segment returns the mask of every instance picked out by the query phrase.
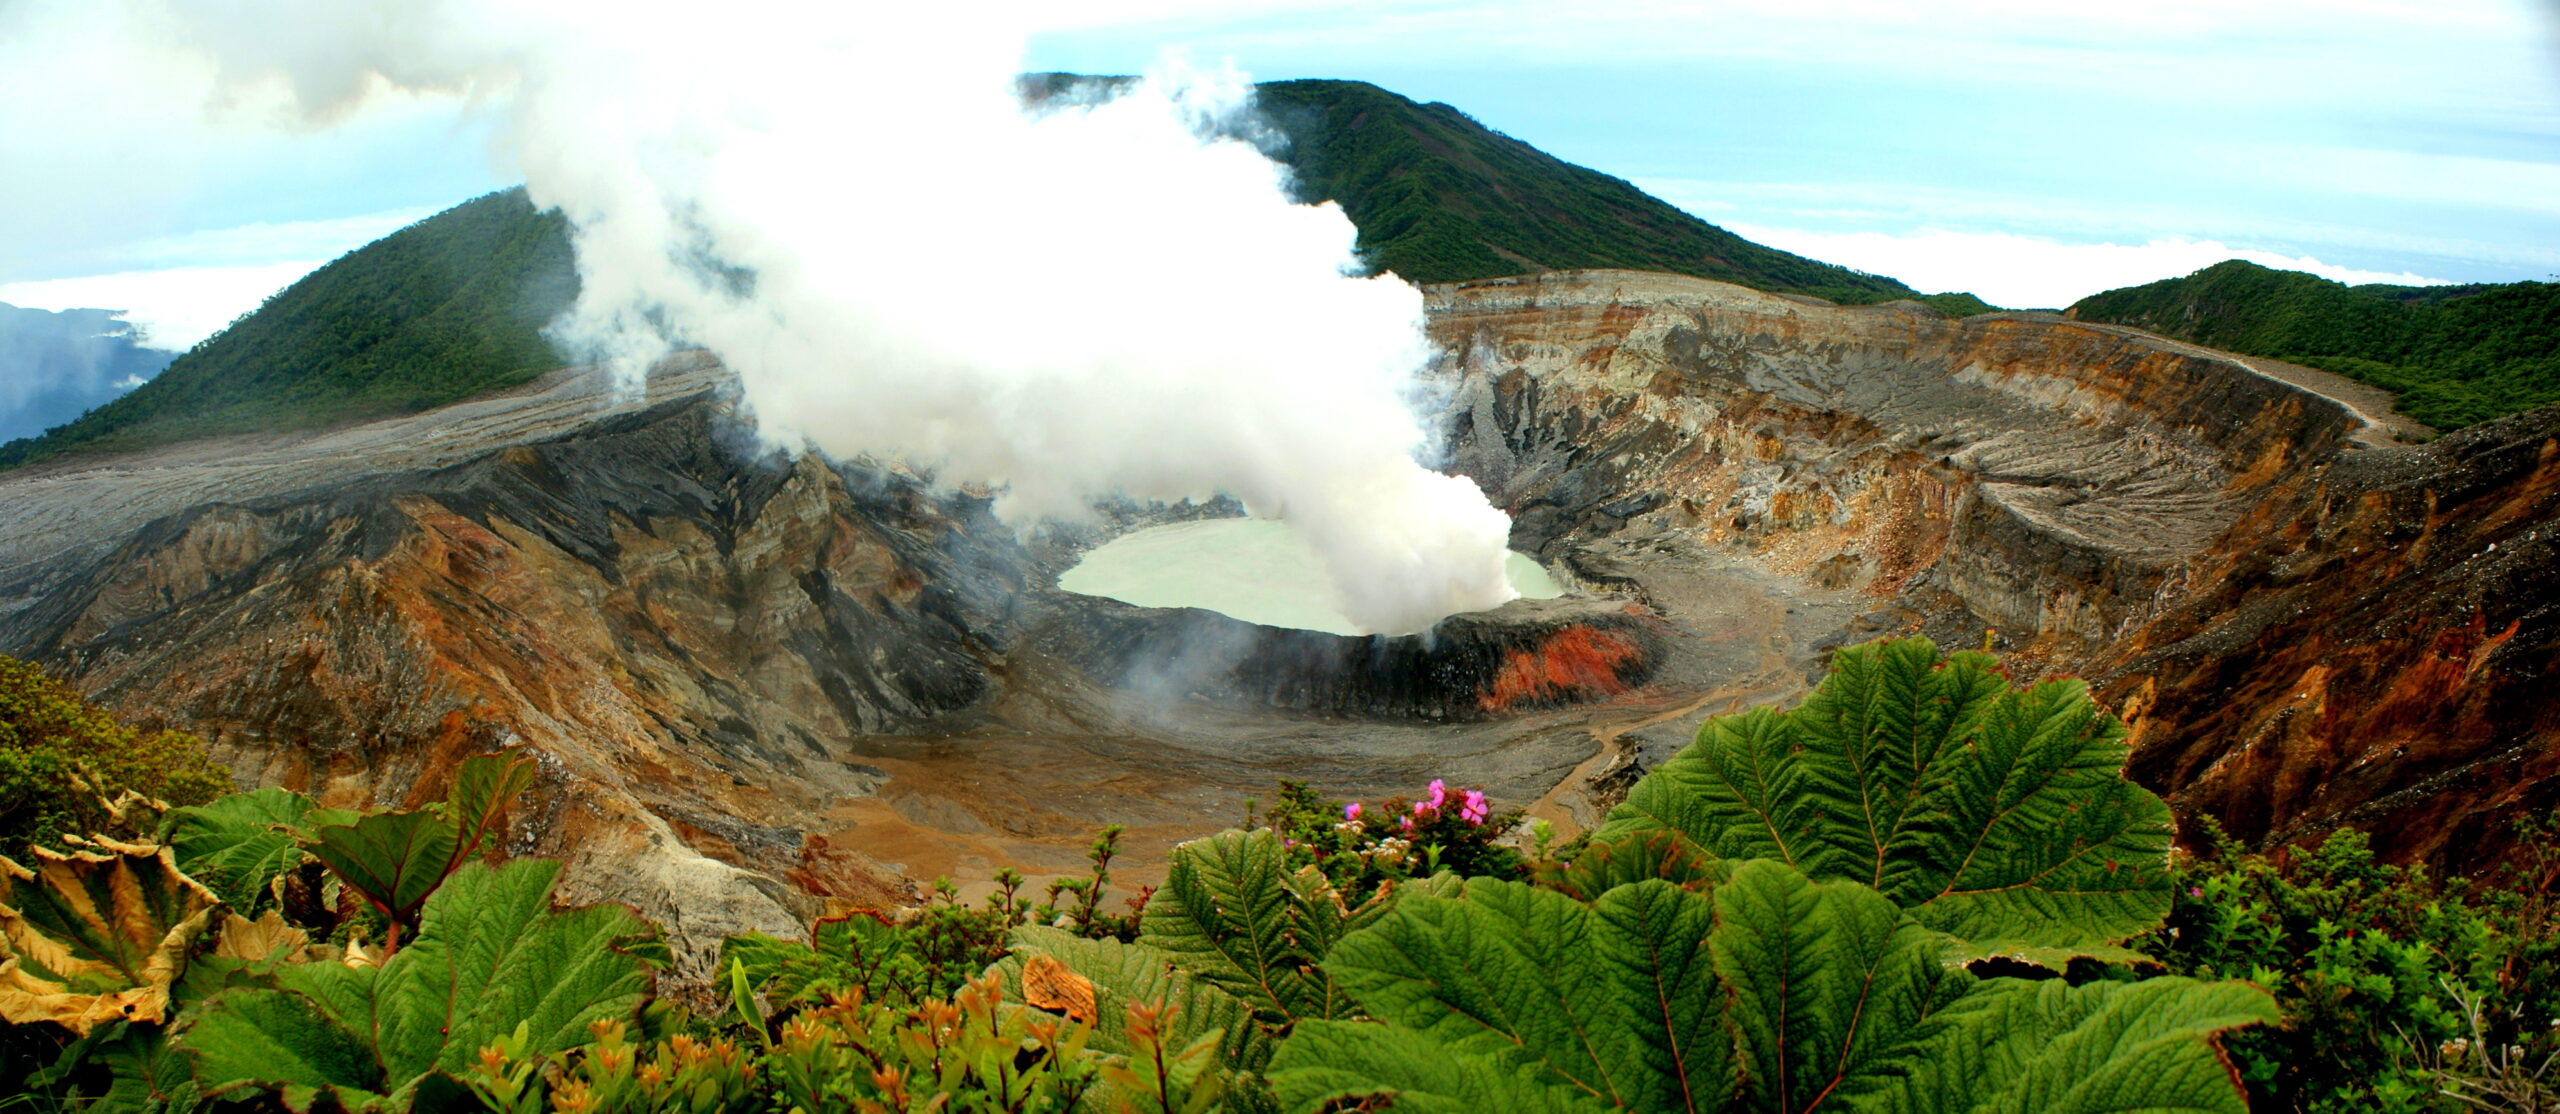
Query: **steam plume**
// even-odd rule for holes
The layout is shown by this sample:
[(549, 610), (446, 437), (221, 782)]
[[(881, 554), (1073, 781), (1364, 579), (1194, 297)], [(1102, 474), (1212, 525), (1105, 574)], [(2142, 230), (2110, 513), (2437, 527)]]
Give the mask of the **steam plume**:
[(768, 439), (908, 461), (951, 483), (992, 484), (1008, 522), (1078, 516), (1100, 495), (1172, 500), (1228, 493), (1259, 515), (1288, 518), (1317, 544), (1355, 622), (1400, 632), (1511, 598), (1502, 567), (1509, 523), (1470, 483), (1415, 463), (1432, 445), (1410, 399), (1425, 352), (1419, 292), (1392, 277), (1348, 278), (1354, 229), (1337, 208), (1289, 204), (1282, 171), (1247, 143), (1214, 137), (1249, 108), (1242, 76), (1167, 63), (1117, 98), (1024, 112), (1016, 93), (1026, 22), (979, 4), (574, 3), (567, 0), (163, 0), (189, 46), (212, 51), (236, 91), (282, 82), (307, 122), (323, 123), (383, 90), (464, 95), (498, 107), (535, 203), (564, 209), (574, 227), (584, 293), (555, 333), (633, 378), (672, 343), (707, 346), (741, 376), (748, 405)]

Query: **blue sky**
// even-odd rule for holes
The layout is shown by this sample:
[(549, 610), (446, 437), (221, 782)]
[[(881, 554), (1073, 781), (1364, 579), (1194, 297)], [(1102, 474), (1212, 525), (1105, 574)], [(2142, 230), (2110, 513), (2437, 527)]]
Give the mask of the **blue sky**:
[[(1131, 72), (1175, 46), (1204, 62), (1228, 59), (1257, 78), (1348, 77), (1463, 108), (1485, 123), (1567, 159), (1622, 176), (1713, 221), (1777, 246), (1895, 276), (1925, 290), (1970, 289), (2004, 305), (2057, 305), (2099, 289), (2179, 274), (2233, 255), (2359, 280), (2506, 281), (2560, 275), (2560, 11), (2531, 0), (2148, 0), (2101, 6), (2022, 0), (1740, 0), (1558, 4), (1541, 0), (1103, 0), (1032, 39), (1029, 68)], [(324, 131), (274, 129), (252, 104), (208, 113), (202, 99), (211, 77), (131, 50), (148, 28), (129, 8), (64, 0), (0, 0), (0, 179), (0, 303), (123, 308), (165, 345), (191, 342), (308, 268), (406, 222), (513, 180), (489, 155), (489, 123), (446, 101), (398, 98)]]

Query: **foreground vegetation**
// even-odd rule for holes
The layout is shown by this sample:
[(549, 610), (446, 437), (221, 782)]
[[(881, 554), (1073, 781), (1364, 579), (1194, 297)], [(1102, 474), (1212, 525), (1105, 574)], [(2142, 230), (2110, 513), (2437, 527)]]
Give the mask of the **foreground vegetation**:
[(2332, 371), (2394, 392), (2400, 412), (2446, 431), (2560, 401), (2560, 285), (2532, 282), (2435, 287), (2349, 286), (2307, 274), (2274, 270), (2234, 259), (2177, 279), (2095, 294), (2070, 308), (2081, 319), (2129, 325), (2236, 352), (2279, 359)]
[(531, 784), (532, 762), (508, 753), (467, 760), (444, 801), (405, 813), (341, 813), (273, 788), (160, 809), (152, 842), (73, 839), (0, 878), (0, 1041), (28, 1071), (22, 1104), (129, 1111), (278, 1103), (291, 1109), (565, 1111), (1283, 1110), (2178, 1111), (2549, 1109), (2556, 997), (2548, 831), (2515, 890), (2446, 883), (2376, 863), (2352, 833), (2301, 856), (2173, 858), (2167, 807), (2122, 778), (2123, 730), (2073, 681), (2014, 688), (1988, 654), (1945, 655), (1918, 639), (1847, 649), (1801, 707), (1711, 719), (1694, 745), (1647, 776), (1597, 831), (1564, 847), (1472, 791), (1436, 783), (1414, 800), (1338, 803), (1292, 783), (1241, 827), (1178, 848), (1162, 889), (1110, 894), (1116, 831), (1095, 842), (1092, 872), (1031, 897), (1009, 873), (987, 900), (826, 918), (803, 940), (732, 938), (706, 1013), (652, 995), (669, 953), (657, 930), (619, 907), (554, 908), (555, 862), (500, 858), (505, 808)]

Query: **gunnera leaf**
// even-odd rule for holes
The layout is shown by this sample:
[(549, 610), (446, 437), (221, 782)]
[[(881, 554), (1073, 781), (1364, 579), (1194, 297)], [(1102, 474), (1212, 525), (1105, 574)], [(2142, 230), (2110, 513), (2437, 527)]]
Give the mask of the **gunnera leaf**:
[(300, 794), (275, 787), (224, 796), (205, 805), (173, 809), (162, 818), (158, 837), (173, 849), (179, 867), (208, 886), (233, 908), (253, 912), (262, 905), (272, 903), (268, 885), (304, 858), (297, 833), (320, 810), (328, 822), (351, 822), (354, 815), (331, 815)]
[[(1341, 1022), (1302, 1022), (1275, 1060), (1273, 1077), (1286, 1109), (1311, 1111), (1336, 1098), (1393, 1092), (1400, 1107), (1466, 1103), (1476, 1108), (1720, 1110), (1734, 1086), (1733, 1050), (1718, 1013), (1722, 997), (1710, 972), (1706, 941), (1715, 911), (1709, 897), (1659, 880), (1617, 888), (1593, 906), (1527, 884), (1480, 878), (1467, 881), (1461, 899), (1409, 894), (1378, 922), (1338, 943), (1324, 965), (1371, 1015), (1437, 1049), (1396, 1069), (1388, 1058), (1358, 1061), (1381, 1075), (1361, 1080), (1327, 1057), (1336, 1049), (1381, 1039), (1374, 1026)], [(1444, 1072), (1437, 1060), (1464, 1060), (1521, 1089), (1508, 1097), (1479, 1094), (1469, 1072)]]
[(1991, 951), (2027, 957), (2122, 956), (2113, 946), (2160, 923), (2171, 899), (2166, 860), (2173, 828), (2166, 804), (2121, 776), (2127, 753), (2122, 725), (2096, 707), (2080, 681), (2048, 681), (2013, 690), (1987, 653), (1940, 655), (1932, 642), (1915, 638), (1842, 649), (1828, 677), (1793, 711), (1755, 710), (1708, 720), (1694, 744), (1644, 778), (1593, 837), (1602, 842), (1653, 831), (1676, 831), (1716, 858), (1780, 860), (1817, 879), (1853, 881), (1877, 890), (1926, 924)]
[(185, 971), (189, 954), (207, 928), (218, 904), (214, 894), (179, 870), (168, 847), (96, 839), (88, 847), (65, 852), (34, 848), (34, 870), (0, 857), (0, 1018), (14, 1024), (51, 1021), (84, 1035), (105, 1021), (160, 1022), (168, 1011), (171, 984)]
[(1165, 883), (1146, 904), (1140, 942), (1161, 950), (1190, 973), (1249, 1004), (1262, 1024), (1280, 1027), (1299, 1019), (1344, 1016), (1349, 1004), (1318, 964), (1334, 941), (1384, 912), (1395, 899), (1386, 890), (1351, 908), (1323, 875), (1311, 868), (1291, 873), (1278, 837), (1271, 832), (1230, 830), (1182, 845), (1174, 851)]
[(445, 879), (459, 851), (454, 825), (430, 811), (366, 815), (348, 824), (322, 826), (310, 834), (306, 849), (350, 887), (396, 921), (405, 923)]
[(1657, 878), (1688, 888), (1704, 889), (1725, 878), (1731, 864), (1713, 856), (1676, 831), (1656, 830), (1629, 833), (1604, 842), (1590, 843), (1566, 865), (1541, 864), (1536, 882), (1582, 901), (1591, 901), (1619, 886)]
[(325, 1100), (354, 1109), (402, 1106), (433, 1078), (460, 1074), (478, 1049), (523, 1027), (527, 1055), (559, 1052), (589, 1042), (592, 1022), (634, 1017), (650, 986), (650, 970), (665, 961), (665, 947), (652, 928), (625, 907), (605, 905), (555, 910), (548, 897), (560, 864), (528, 858), (496, 867), (475, 863), (461, 869), (426, 901), (418, 937), (377, 967), (328, 962), (293, 963), (278, 969), (279, 989), (240, 988), (218, 994), (190, 1013), (172, 1040), (193, 1058), (208, 1095), (254, 1088), (272, 1090), (298, 1111)]
[(2220, 1031), (2276, 1019), (2272, 1000), (2252, 986), (2168, 979), (2071, 987), (2058, 981), (1983, 980), (1941, 961), (1947, 940), (1865, 885), (1817, 882), (1778, 862), (1735, 863), (1728, 879), (1701, 893), (1657, 878), (1615, 888), (1587, 905), (1558, 892), (1500, 880), (1472, 879), (1458, 899), (1410, 895), (1374, 925), (1342, 940), (1325, 964), (1377, 1022), (1309, 1021), (1298, 1024), (1273, 1061), (1271, 1077), (1284, 1109), (1305, 1114), (1382, 1096), (1400, 1110), (1862, 1111), (1938, 1114), (2043, 1111), (2186, 1111), (2244, 1114), (2245, 1097), (2212, 1043)]

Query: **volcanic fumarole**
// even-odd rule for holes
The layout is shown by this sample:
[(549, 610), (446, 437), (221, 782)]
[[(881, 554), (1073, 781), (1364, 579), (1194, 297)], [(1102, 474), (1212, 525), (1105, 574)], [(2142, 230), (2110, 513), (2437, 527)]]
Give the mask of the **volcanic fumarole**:
[(1425, 467), (1438, 438), (1414, 402), (1427, 349), (1420, 292), (1392, 276), (1359, 277), (1354, 228), (1337, 207), (1293, 204), (1283, 171), (1257, 148), (1244, 78), (1169, 59), (1141, 80), (1024, 106), (1017, 83), (1026, 35), (1043, 15), (1034, 5), (773, 6), (755, 0), (707, 21), (692, 6), (552, 0), (303, 0), (243, 20), (236, 5), (177, 0), (184, 27), (161, 49), (212, 55), (228, 94), (279, 89), (305, 121), (329, 121), (384, 93), (448, 93), (499, 106), (508, 153), (536, 203), (570, 218), (582, 287), (553, 335), (637, 388), (646, 369), (678, 346), (708, 349), (736, 374), (765, 444), (902, 463), (948, 484), (992, 486), (998, 516), (1017, 527), (1086, 517), (1095, 498), (1175, 501), (1227, 496), (1258, 517), (1285, 519), (1318, 550), (1344, 612), (1367, 630), (1411, 630), (1513, 598), (1504, 567), (1508, 523), (1472, 483)]

